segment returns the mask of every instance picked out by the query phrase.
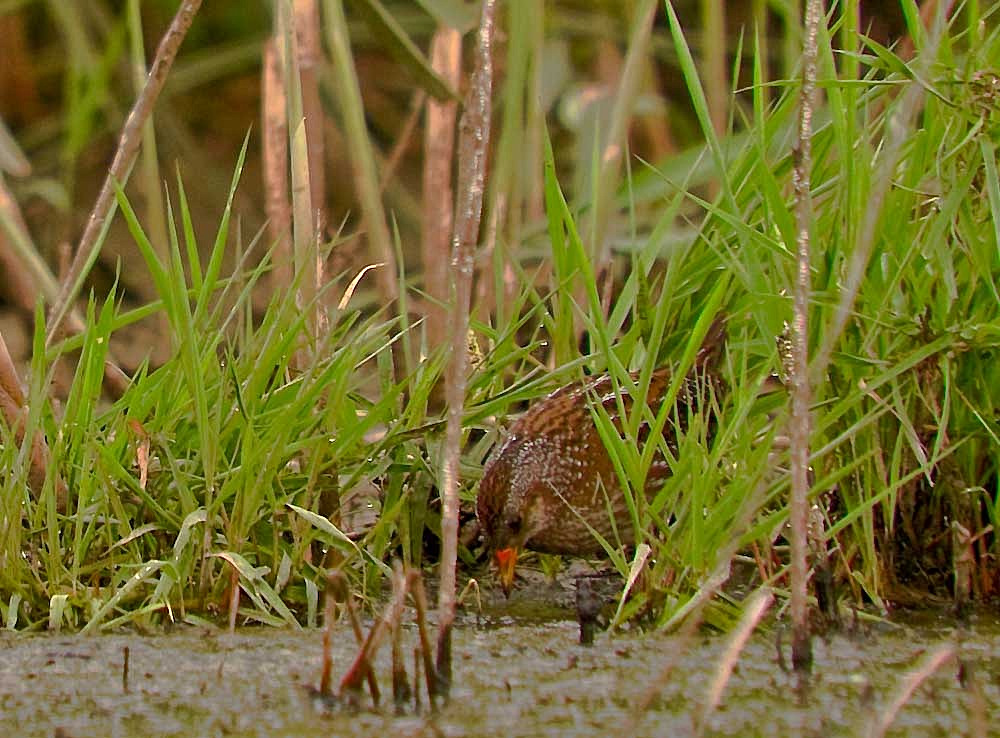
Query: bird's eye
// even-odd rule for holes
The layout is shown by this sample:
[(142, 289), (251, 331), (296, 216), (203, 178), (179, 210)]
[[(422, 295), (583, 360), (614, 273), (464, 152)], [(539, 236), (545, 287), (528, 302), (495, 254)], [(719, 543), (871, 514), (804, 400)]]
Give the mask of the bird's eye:
[(506, 521), (506, 525), (511, 532), (515, 533), (519, 532), (522, 524), (522, 520), (520, 516), (515, 516), (507, 519)]

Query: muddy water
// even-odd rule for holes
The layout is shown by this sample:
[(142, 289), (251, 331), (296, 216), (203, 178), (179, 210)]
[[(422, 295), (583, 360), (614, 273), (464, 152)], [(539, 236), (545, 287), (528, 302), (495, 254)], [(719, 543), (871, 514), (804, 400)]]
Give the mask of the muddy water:
[[(305, 686), (317, 684), (321, 658), (320, 632), (247, 629), (232, 635), (189, 628), (168, 635), (0, 636), (0, 735), (37, 736), (383, 736), (692, 735), (726, 640), (720, 636), (699, 636), (687, 645), (669, 681), (660, 685), (656, 675), (681, 646), (677, 636), (629, 634), (599, 635), (593, 648), (577, 646), (578, 627), (569, 620), (527, 623), (504, 616), (482, 623), (462, 622), (454, 638), (456, 683), (450, 703), (438, 711), (396, 715), (392, 709), (331, 712), (311, 698)], [(942, 643), (954, 643), (977, 683), (989, 732), (1000, 736), (1000, 692), (1000, 619), (982, 615), (967, 632), (956, 631), (944, 620), (816, 641), (814, 679), (806, 692), (777, 665), (774, 636), (755, 636), (744, 650), (718, 707), (706, 718), (706, 736), (862, 736), (925, 654)], [(974, 697), (950, 663), (928, 680), (902, 708), (888, 734), (899, 736), (967, 736)], [(353, 637), (345, 627), (337, 631), (334, 647), (337, 678), (354, 655)], [(387, 654), (376, 663), (385, 702), (391, 703)], [(638, 716), (635, 705), (647, 695), (655, 695), (646, 711)], [(130, 665), (127, 684), (123, 683), (123, 656), (127, 647)], [(412, 655), (415, 632), (405, 632), (406, 652)]]

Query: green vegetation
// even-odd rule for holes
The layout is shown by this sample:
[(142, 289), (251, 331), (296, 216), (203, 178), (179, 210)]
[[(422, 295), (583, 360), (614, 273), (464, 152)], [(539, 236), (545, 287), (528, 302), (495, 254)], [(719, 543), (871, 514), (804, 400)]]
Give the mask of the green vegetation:
[[(163, 204), (119, 188), (116, 203), (156, 291), (143, 306), (124, 305), (120, 280), (89, 298), (82, 333), (46, 347), (44, 315), (36, 314), (24, 440), (0, 423), (0, 615), (8, 628), (148, 626), (225, 614), (234, 583), (242, 588), (239, 622), (315, 625), (325, 567), (341, 567), (365, 596), (378, 595), (392, 556), (431, 569), (438, 547), (442, 423), (438, 397), (443, 355), (406, 308), (424, 303), (418, 268), (399, 268), (400, 302), (387, 306), (351, 264), (301, 305), (304, 266), (276, 290), (267, 285), (273, 242), (267, 230), (247, 238), (231, 216), (247, 164), (245, 143), (213, 234), (195, 216), (190, 173), (173, 180)], [(652, 499), (639, 495), (654, 452), (636, 445), (641, 422), (670, 423), (669, 408), (638, 408), (619, 433), (595, 407), (595, 417), (630, 494), (633, 523), (652, 555), (633, 559), (609, 541), (607, 553), (624, 580), (645, 569), (618, 615), (673, 625), (739, 561), (741, 585), (785, 587), (788, 476), (781, 437), (787, 420), (784, 394), (758, 396), (764, 378), (783, 367), (776, 342), (790, 320), (796, 234), (791, 182), (796, 143), (797, 81), (768, 72), (769, 49), (782, 40), (745, 30), (728, 51), (732, 83), (704, 77), (677, 19), (659, 3), (649, 53), (636, 60), (680, 75), (688, 100), (671, 108), (691, 145), (650, 160), (628, 149), (610, 166), (606, 136), (639, 119), (648, 84), (623, 85), (573, 129), (539, 93), (553, 73), (542, 60), (581, 49), (545, 43), (534, 2), (512, 0), (502, 6), (507, 37), (499, 55), (494, 144), (473, 328), (475, 348), (465, 410), (468, 433), (461, 464), (463, 500), (472, 501), (481, 464), (509, 416), (564, 382), (602, 371), (644, 393), (652, 370), (666, 362), (686, 370), (717, 312), (728, 316), (728, 343), (714, 421), (692, 417), (671, 459), (675, 474)], [(910, 1), (902, 4), (912, 56), (861, 34), (855, 17), (838, 5), (820, 40), (820, 101), (814, 121), (812, 311), (814, 564), (828, 557), (838, 597), (846, 604), (926, 601), (927, 596), (984, 598), (996, 594), (997, 570), (1000, 301), (1000, 177), (997, 170), (1000, 36), (996, 6), (962, 5), (937, 44)], [(69, 52), (90, 59), (68, 80), (59, 131), (64, 180), (34, 179), (35, 191), (74, 197), (78, 156), (109, 100), (110, 75), (138, 25), (114, 19), (99, 50), (80, 38)], [(101, 400), (105, 361), (123, 327), (164, 318), (170, 349), (165, 362), (142, 365), (120, 399)], [(394, 181), (386, 198), (400, 264), (415, 263), (405, 247), (421, 206), (407, 187)], [(427, 1), (433, 15), (401, 10), (390, 30), (424, 41), (463, 4)], [(704, 617), (724, 628), (739, 615), (737, 588), (721, 587)], [(30, 487), (31, 441), (41, 428), (52, 451), (43, 486)], [(635, 17), (615, 28), (626, 76), (644, 3), (634, 2)], [(54, 366), (69, 356), (76, 369), (65, 401), (52, 399)], [(364, 226), (349, 218), (322, 251), (336, 257)], [(459, 553), (465, 576), (487, 576), (475, 542)], [(709, 89), (729, 84), (728, 121), (719, 129)], [(326, 100), (336, 121), (362, 120), (366, 111)], [(420, 51), (413, 77), (429, 89), (439, 81)], [(294, 206), (296, 238), (311, 231), (311, 210)], [(197, 85), (191, 61), (176, 68), (175, 86)], [(162, 176), (153, 160), (141, 175), (147, 196)], [(246, 38), (231, 58), (247, 61), (260, 44)], [(554, 2), (549, 21), (557, 27), (574, 16)], [(370, 124), (368, 144), (377, 155), (383, 131)], [(377, 509), (362, 525), (351, 512), (358, 505)], [(318, 305), (327, 319), (318, 337), (311, 317)], [(292, 129), (292, 181), (301, 165)], [(796, 3), (754, 3), (776, 14)]]

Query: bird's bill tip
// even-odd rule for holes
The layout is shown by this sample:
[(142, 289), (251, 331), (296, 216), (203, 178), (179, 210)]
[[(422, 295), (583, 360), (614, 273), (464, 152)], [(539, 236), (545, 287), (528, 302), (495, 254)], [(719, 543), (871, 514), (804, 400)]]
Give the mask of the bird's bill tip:
[(514, 548), (505, 548), (497, 551), (495, 555), (499, 571), (499, 578), (501, 587), (506, 597), (510, 596), (513, 586), (517, 556), (517, 550)]

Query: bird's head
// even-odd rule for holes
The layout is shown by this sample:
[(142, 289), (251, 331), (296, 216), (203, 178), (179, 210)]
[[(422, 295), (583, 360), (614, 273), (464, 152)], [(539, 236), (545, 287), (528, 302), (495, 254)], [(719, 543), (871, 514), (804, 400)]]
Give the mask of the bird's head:
[(532, 537), (547, 524), (546, 496), (537, 488), (536, 475), (524, 474), (517, 464), (517, 454), (497, 454), (487, 463), (477, 497), (477, 515), (487, 550), (493, 553), (498, 565), (500, 582), (505, 595), (509, 596), (513, 586), (517, 558), (520, 550), (528, 546)]

